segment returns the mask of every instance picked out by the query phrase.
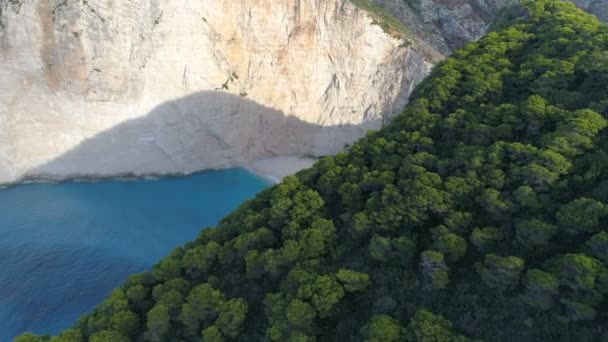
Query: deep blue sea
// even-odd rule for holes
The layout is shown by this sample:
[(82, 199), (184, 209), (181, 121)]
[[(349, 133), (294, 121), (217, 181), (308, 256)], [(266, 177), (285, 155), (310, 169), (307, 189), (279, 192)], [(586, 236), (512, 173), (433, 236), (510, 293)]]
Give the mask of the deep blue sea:
[(54, 334), (75, 324), (79, 316), (95, 307), (115, 288), (119, 286), (130, 274), (147, 270), (174, 248), (196, 238), (203, 227), (214, 225), (225, 215), (269, 185), (267, 181), (242, 169), (203, 172), (185, 177), (170, 177), (153, 180), (82, 182), (51, 184), (27, 184), (0, 190), (0, 341), (9, 341), (21, 332), (30, 331), (41, 334)]

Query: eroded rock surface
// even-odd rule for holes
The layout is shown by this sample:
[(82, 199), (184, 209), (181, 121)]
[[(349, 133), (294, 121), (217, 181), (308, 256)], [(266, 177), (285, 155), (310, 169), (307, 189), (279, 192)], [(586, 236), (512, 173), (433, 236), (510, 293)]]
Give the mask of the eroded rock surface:
[(0, 182), (14, 181), (23, 177), (43, 175), (58, 178), (80, 175), (97, 175), (182, 172), (244, 164), (253, 159), (292, 155), (321, 155), (335, 152), (362, 135), (365, 130), (379, 127), (383, 119), (399, 110), (406, 102), (411, 90), (428, 72), (430, 65), (414, 46), (384, 33), (365, 12), (342, 0), (258, 0), (170, 1), (166, 0), (98, 1), (76, 0), (2, 0), (0, 9)]
[[(220, 0), (198, 1), (139, 0), (0, 0), (0, 184), (31, 177), (67, 178), (77, 176), (108, 176), (126, 174), (187, 173), (205, 169), (247, 164), (255, 160), (294, 155), (318, 156), (335, 153), (364, 134), (367, 129), (376, 128), (405, 105), (414, 86), (427, 75), (432, 65), (462, 45), (483, 35), (497, 11), (513, 1), (507, 0), (372, 0), (396, 15), (408, 28), (404, 39), (383, 31), (373, 16), (345, 0)], [(607, 0), (574, 0), (579, 5), (606, 19)]]

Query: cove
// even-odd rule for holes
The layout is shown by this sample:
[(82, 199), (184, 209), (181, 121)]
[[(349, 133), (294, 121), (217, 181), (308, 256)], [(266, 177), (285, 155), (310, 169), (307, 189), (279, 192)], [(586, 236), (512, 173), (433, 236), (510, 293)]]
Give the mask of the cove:
[(270, 185), (266, 180), (243, 169), (230, 169), (217, 171), (208, 171), (188, 176), (127, 181), (111, 180), (96, 182), (75, 182), (20, 185), (0, 190), (0, 341), (8, 341), (26, 331), (42, 334), (55, 334), (75, 324), (78, 317), (94, 308), (131, 274), (147, 270), (176, 247), (196, 238), (203, 227), (215, 225), (221, 218), (258, 192)]

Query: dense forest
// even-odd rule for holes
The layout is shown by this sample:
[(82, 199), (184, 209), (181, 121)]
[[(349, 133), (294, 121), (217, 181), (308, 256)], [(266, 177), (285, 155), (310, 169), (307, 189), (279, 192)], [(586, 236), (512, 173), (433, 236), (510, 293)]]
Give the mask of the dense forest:
[(150, 341), (463, 341), (608, 341), (608, 25), (566, 3), (553, 0), (533, 0), (507, 10), (495, 24), (494, 30), (435, 67), (431, 76), (416, 89), (411, 102), (389, 126), (370, 134), (337, 156), (323, 158), (316, 165), (259, 194), (223, 220), (218, 226), (205, 229), (195, 241), (176, 249), (149, 272), (132, 276), (96, 309), (58, 337), (23, 335), (15, 341), (92, 342)]

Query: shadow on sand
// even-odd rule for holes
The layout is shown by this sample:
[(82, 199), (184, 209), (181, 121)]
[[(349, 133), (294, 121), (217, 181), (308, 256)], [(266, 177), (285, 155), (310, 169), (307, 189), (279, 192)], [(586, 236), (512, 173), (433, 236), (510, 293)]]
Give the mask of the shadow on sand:
[(371, 129), (379, 127), (380, 121), (371, 121), (361, 125), (349, 125), (327, 126), (306, 122), (277, 110), (257, 103), (244, 97), (219, 91), (203, 91), (161, 104), (144, 116), (121, 123), (86, 140), (57, 158), (29, 170), (25, 178), (59, 180), (73, 178), (88, 178), (171, 174), (186, 174), (202, 170), (247, 165), (250, 161), (280, 156), (318, 156), (336, 153)]

